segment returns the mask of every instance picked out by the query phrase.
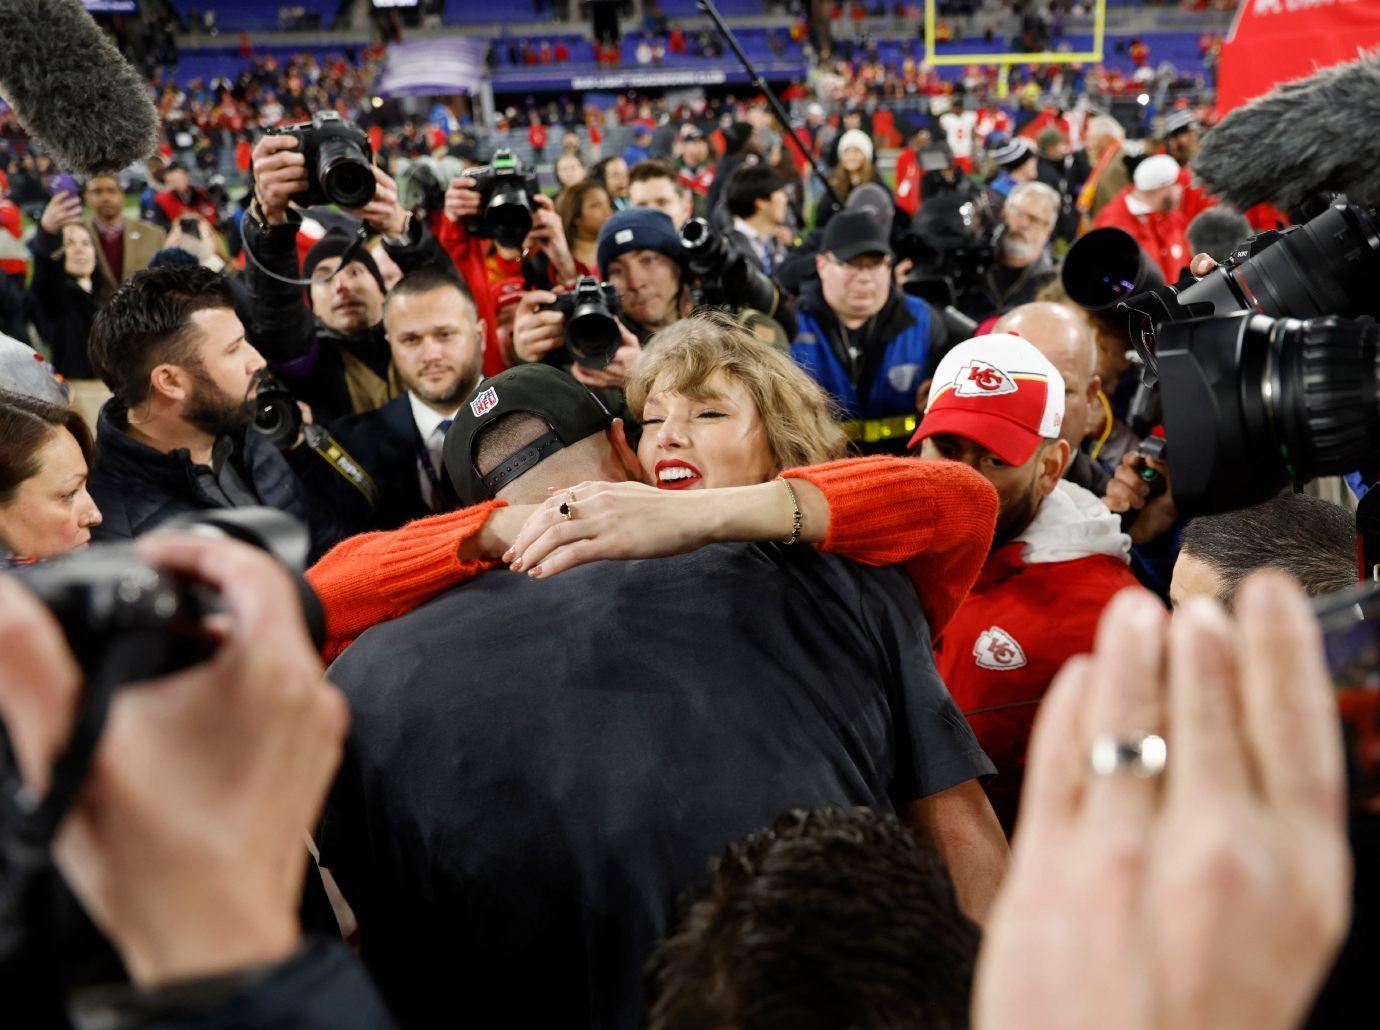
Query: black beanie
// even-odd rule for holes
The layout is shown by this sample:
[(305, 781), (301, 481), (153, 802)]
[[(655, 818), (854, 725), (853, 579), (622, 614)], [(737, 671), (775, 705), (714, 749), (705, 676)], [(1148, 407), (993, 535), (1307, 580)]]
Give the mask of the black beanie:
[[(356, 237), (338, 232), (329, 232), (307, 251), (302, 263), (302, 277), (310, 279), (316, 266), (324, 259), (343, 256), (354, 242)], [(357, 262), (363, 265), (378, 283), (381, 292), (387, 292), (382, 275), (369, 251), (361, 246), (351, 259), (352, 263)]]

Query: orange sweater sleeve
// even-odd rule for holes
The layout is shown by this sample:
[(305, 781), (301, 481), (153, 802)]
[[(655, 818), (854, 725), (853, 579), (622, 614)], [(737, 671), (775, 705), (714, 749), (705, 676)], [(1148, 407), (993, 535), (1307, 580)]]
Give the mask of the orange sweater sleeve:
[(933, 637), (937, 638), (976, 580), (991, 546), (998, 510), (996, 491), (981, 475), (962, 463), (884, 456), (847, 459), (788, 470), (782, 476), (803, 479), (820, 489), (830, 506), (830, 525), (821, 549), (870, 565), (903, 564), (915, 585)]
[(491, 501), (473, 507), (416, 520), (399, 529), (362, 534), (343, 541), (324, 555), (305, 575), (322, 602), (326, 620), (325, 661), (333, 661), (358, 636), (373, 625), (403, 615), (448, 588), (487, 571), (497, 563), (485, 561), (462, 561), (458, 554), (461, 543), (478, 535), (490, 514), (507, 502)]

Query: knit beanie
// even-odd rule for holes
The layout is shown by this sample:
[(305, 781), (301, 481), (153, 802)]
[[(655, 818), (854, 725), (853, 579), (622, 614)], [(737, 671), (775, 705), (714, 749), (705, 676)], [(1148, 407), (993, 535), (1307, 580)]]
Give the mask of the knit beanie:
[(649, 208), (630, 208), (615, 214), (606, 221), (600, 231), (597, 246), (597, 260), (601, 276), (606, 278), (610, 263), (625, 253), (640, 250), (651, 250), (663, 254), (683, 268), (684, 250), (680, 238), (670, 217), (660, 210)]
[(840, 156), (848, 148), (855, 147), (861, 150), (868, 161), (872, 161), (874, 157), (874, 149), (872, 141), (862, 130), (852, 129), (845, 132), (840, 136), (837, 149)]
[[(317, 265), (324, 259), (343, 256), (354, 242), (356, 237), (336, 232), (329, 232), (307, 251), (302, 263), (302, 277), (310, 279)], [(372, 256), (366, 248), (360, 247), (351, 259), (352, 263), (358, 262), (364, 266), (377, 282), (381, 292), (387, 293), (383, 277)]]

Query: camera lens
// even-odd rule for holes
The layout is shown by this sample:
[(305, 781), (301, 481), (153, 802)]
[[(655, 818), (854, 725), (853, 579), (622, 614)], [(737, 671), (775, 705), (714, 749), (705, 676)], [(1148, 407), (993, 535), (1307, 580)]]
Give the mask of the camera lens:
[(1357, 299), (1374, 293), (1366, 288), (1380, 266), (1380, 237), (1369, 213), (1359, 208), (1336, 205), (1240, 264), (1231, 274), (1245, 303), (1270, 316), (1307, 319), (1336, 314), (1345, 315), (1377, 310), (1374, 304), (1358, 304)]
[(370, 161), (358, 145), (348, 139), (336, 137), (324, 141), (319, 148), (317, 171), (322, 190), (331, 201), (343, 208), (359, 208), (371, 201), (377, 187)]
[(1092, 230), (1075, 242), (1067, 253), (1061, 274), (1063, 286), (1071, 300), (1086, 310), (1097, 312), (1110, 310), (1121, 301), (1139, 292), (1163, 286), (1163, 279), (1159, 270), (1129, 233), (1115, 227), (1105, 227)]
[(532, 227), (532, 207), (526, 192), (520, 188), (506, 187), (497, 190), (484, 212), (484, 220), (496, 241), (501, 245), (512, 248), (521, 247)]

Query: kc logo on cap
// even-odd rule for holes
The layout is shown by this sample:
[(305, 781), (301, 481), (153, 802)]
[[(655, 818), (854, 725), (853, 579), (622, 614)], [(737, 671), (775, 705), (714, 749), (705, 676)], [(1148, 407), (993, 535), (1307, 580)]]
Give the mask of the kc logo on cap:
[(1018, 386), (1004, 371), (988, 362), (974, 358), (961, 368), (954, 385), (956, 395), (965, 397), (996, 396), (1017, 392)]
[(960, 343), (943, 357), (934, 375), (924, 418), (911, 441), (912, 448), (931, 436), (945, 435), (959, 437), (976, 443), (1010, 465), (1024, 465), (1043, 441), (1058, 437), (1064, 414), (1064, 381), (1059, 371), (1032, 343), (1014, 335), (997, 333), (980, 336)]

